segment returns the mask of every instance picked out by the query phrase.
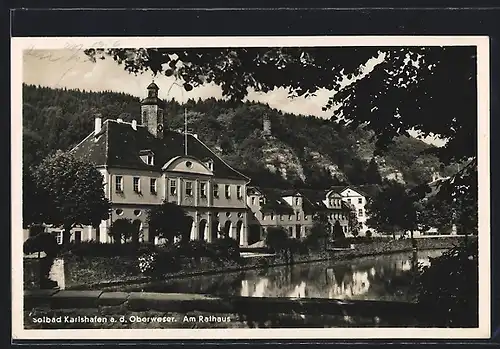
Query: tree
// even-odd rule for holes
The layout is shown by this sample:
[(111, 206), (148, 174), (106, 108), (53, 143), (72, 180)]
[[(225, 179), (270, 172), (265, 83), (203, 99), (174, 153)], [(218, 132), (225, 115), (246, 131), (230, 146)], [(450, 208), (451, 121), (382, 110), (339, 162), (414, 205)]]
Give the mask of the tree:
[(382, 179), (380, 175), (378, 166), (374, 158), (372, 158), (368, 165), (366, 172), (366, 177), (367, 183), (374, 184), (381, 184), (382, 180)]
[[(188, 91), (197, 86), (209, 83), (214, 83), (221, 86), (223, 95), (234, 100), (241, 100), (248, 94), (248, 88), (261, 92), (267, 92), (277, 87), (286, 87), (292, 96), (308, 96), (323, 88), (332, 91), (332, 96), (326, 106), (326, 110), (336, 107), (333, 117), (346, 119), (353, 128), (364, 124), (376, 131), (379, 145), (384, 145), (396, 135), (405, 134), (413, 127), (425, 134), (438, 134), (451, 140), (439, 151), (445, 158), (467, 158), (475, 155), (476, 105), (476, 56), (475, 47), (432, 47), (335, 47), (239, 48), (171, 49), (167, 48), (111, 49), (89, 49), (84, 52), (95, 62), (99, 58), (111, 57), (126, 70), (131, 73), (151, 72), (176, 77)], [(368, 74), (363, 70), (368, 60), (379, 60)], [(355, 82), (344, 85), (346, 77), (350, 79), (357, 78)]]
[(164, 201), (161, 205), (155, 206), (148, 211), (148, 216), (147, 220), (149, 225), (150, 239), (154, 236), (165, 239), (169, 243), (173, 243), (176, 238), (180, 238), (182, 243), (186, 243), (190, 238), (189, 234), (190, 234), (192, 223), (192, 218), (186, 214), (186, 212), (178, 205)]
[(345, 236), (344, 232), (340, 223), (337, 219), (333, 227), (333, 236), (335, 240), (344, 238)]
[(288, 247), (288, 242), (290, 238), (287, 231), (283, 227), (280, 226), (276, 227), (268, 227), (266, 231), (265, 244), (275, 252), (278, 253), (285, 251)]
[(108, 233), (113, 239), (115, 243), (120, 244), (118, 243), (124, 242), (124, 243), (128, 241), (132, 238), (137, 237), (138, 228), (136, 224), (135, 224), (129, 219), (125, 218), (121, 218), (114, 221), (111, 226)]
[[(135, 74), (150, 71), (154, 74), (173, 76), (189, 91), (194, 87), (209, 83), (221, 86), (223, 96), (240, 101), (252, 90), (266, 93), (277, 87), (285, 87), (291, 96), (308, 96), (321, 89), (331, 90), (331, 96), (324, 107), (325, 111), (332, 110), (332, 118), (354, 130), (361, 126), (375, 132), (377, 151), (385, 149), (400, 135), (410, 136), (409, 130), (417, 131), (421, 137), (436, 135), (448, 140), (443, 147), (429, 149), (445, 163), (466, 161), (472, 163), (476, 160), (477, 126), (477, 58), (475, 46), (438, 46), (414, 47), (345, 47), (227, 48), (179, 49), (171, 48), (138, 48), (89, 49), (84, 51), (93, 62), (110, 56), (127, 71)], [(471, 197), (467, 201), (474, 201), (477, 183), (472, 180), (477, 169), (476, 165), (468, 166), (457, 175), (464, 175), (468, 189), (459, 194)], [(454, 175), (448, 182), (454, 187)], [(372, 71), (365, 71), (369, 64)], [(346, 84), (346, 78), (353, 81)]]
[(352, 236), (357, 237), (359, 234), (361, 228), (361, 224), (358, 219), (358, 215), (355, 208), (354, 207), (349, 211), (348, 218), (348, 225)]
[(413, 231), (418, 227), (416, 203), (417, 197), (409, 194), (403, 185), (393, 181), (386, 181), (382, 189), (374, 199), (368, 202), (367, 208), (367, 212), (370, 217), (367, 222), (368, 225), (374, 227), (379, 231), (388, 232), (392, 232), (393, 238), (395, 238), (395, 234), (397, 230), (409, 231), (413, 235)]
[(313, 225), (311, 229), (310, 233), (306, 238), (307, 244), (313, 248), (319, 247), (320, 243), (323, 242), (323, 247), (326, 251), (328, 240), (331, 235), (331, 225), (326, 214), (322, 212), (314, 214), (313, 218)]
[(63, 228), (63, 244), (70, 242), (70, 232), (73, 227), (80, 225), (98, 226), (101, 222), (109, 217), (110, 204), (104, 195), (104, 179), (101, 173), (90, 163), (74, 157), (68, 153), (59, 152), (42, 161), (33, 174), (33, 179), (36, 184), (40, 199), (37, 203), (36, 214), (43, 223)]

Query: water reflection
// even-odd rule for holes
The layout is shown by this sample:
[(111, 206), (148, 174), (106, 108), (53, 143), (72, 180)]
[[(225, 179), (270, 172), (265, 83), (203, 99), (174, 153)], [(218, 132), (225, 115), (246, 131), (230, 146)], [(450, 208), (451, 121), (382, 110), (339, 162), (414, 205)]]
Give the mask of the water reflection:
[(435, 257), (441, 255), (444, 250), (414, 252), (402, 253), (372, 257), (359, 258), (347, 261), (337, 262), (323, 262), (300, 264), (292, 266), (274, 267), (264, 271), (255, 270), (235, 273), (199, 276), (147, 285), (134, 290), (153, 292), (167, 292), (200, 293), (219, 295), (232, 295), (254, 297), (330, 298), (343, 299), (386, 300), (409, 301), (412, 297), (410, 285), (417, 262), (425, 265), (429, 263), (429, 257)]

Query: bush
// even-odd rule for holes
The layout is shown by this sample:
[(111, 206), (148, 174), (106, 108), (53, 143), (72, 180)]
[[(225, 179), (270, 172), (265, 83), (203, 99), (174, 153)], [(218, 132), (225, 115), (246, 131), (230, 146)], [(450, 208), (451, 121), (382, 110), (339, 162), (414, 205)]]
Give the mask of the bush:
[(180, 249), (175, 245), (166, 245), (158, 248), (159, 249), (147, 251), (138, 257), (138, 262), (139, 270), (144, 274), (152, 277), (159, 278), (168, 273), (176, 272), (180, 270), (181, 262)]
[(372, 236), (372, 232), (369, 230), (367, 230), (365, 234), (366, 239), (367, 238), (371, 238)]
[(47, 256), (56, 256), (60, 249), (60, 247), (57, 242), (56, 238), (51, 234), (43, 232), (33, 236), (29, 238), (24, 242), (23, 247), (23, 253), (28, 254), (39, 252), (45, 252)]
[(93, 240), (77, 243), (71, 243), (64, 245), (60, 252), (64, 255), (73, 255), (81, 257), (102, 257), (125, 256), (135, 256), (145, 252), (146, 251), (154, 250), (155, 246), (151, 243), (141, 243), (139, 246), (135, 243), (115, 244), (111, 243), (102, 243)]
[(211, 244), (211, 257), (221, 260), (228, 260), (240, 262), (241, 260), (240, 250), (239, 243), (235, 240), (228, 237), (217, 239)]
[(464, 243), (445, 252), (439, 257), (431, 259), (430, 266), (420, 267), (420, 272), (416, 282), (418, 295), (416, 300), (428, 309), (432, 310), (437, 326), (456, 327), (478, 327), (478, 246), (477, 240), (468, 243)]

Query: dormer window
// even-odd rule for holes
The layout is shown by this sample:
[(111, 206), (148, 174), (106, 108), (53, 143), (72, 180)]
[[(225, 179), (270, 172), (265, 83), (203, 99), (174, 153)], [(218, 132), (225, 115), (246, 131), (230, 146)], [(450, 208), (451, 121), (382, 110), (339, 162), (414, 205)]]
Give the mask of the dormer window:
[(205, 166), (211, 171), (213, 171), (213, 161), (212, 159), (208, 159), (204, 161)]
[(152, 166), (154, 165), (154, 153), (150, 150), (141, 150), (140, 153), (141, 160), (146, 164)]

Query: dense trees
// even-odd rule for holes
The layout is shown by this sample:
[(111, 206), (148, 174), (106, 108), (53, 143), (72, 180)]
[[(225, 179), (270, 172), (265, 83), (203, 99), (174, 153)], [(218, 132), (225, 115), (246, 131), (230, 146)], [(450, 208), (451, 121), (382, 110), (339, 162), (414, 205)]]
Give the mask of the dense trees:
[(22, 218), (33, 220), (24, 222), (25, 226), (34, 223), (44, 223), (63, 228), (63, 244), (70, 241), (70, 231), (74, 226), (83, 225), (98, 226), (103, 220), (109, 217), (110, 203), (104, 196), (104, 186), (102, 174), (91, 164), (75, 158), (71, 154), (59, 152), (41, 161), (40, 165), (34, 169), (32, 180), (27, 180), (24, 190), (26, 196), (32, 195), (24, 205), (27, 214)]
[[(266, 167), (262, 151), (268, 142), (261, 136), (263, 115), (267, 114), (271, 118), (273, 134), (278, 145), (289, 147), (297, 156), (306, 177), (305, 182), (294, 180), (297, 186), (319, 189), (342, 184), (363, 184), (369, 180), (369, 163), (362, 159), (365, 153), (373, 153), (374, 144), (371, 138), (373, 134), (362, 128), (351, 130), (330, 121), (310, 116), (305, 117), (274, 110), (265, 105), (251, 102), (233, 103), (212, 98), (202, 101), (188, 100), (186, 104), (188, 128), (199, 135), (200, 139), (213, 149), (218, 149), (223, 158), (233, 166), (243, 171), (256, 182), (278, 187), (290, 187), (293, 181), (286, 181), (277, 174), (270, 173)], [(24, 106), (23, 123), (24, 129), (23, 146), (24, 164), (27, 168), (59, 149), (66, 150), (74, 146), (92, 131), (94, 113), (100, 113), (104, 119), (121, 117), (126, 121), (138, 115), (140, 108), (140, 99), (125, 94), (106, 92), (91, 93), (74, 90), (52, 89), (25, 85), (23, 89)], [(432, 155), (419, 156), (421, 150), (430, 148), (425, 143), (406, 137), (397, 140), (398, 147), (389, 148), (384, 158), (391, 166), (400, 170), (411, 183), (418, 184), (428, 177), (428, 166), (439, 167), (439, 161)], [(182, 129), (184, 121), (184, 107), (174, 100), (166, 104), (165, 119), (166, 125), (173, 129)], [(426, 161), (425, 166), (412, 167), (417, 157)], [(337, 173), (330, 170), (333, 165)]]

